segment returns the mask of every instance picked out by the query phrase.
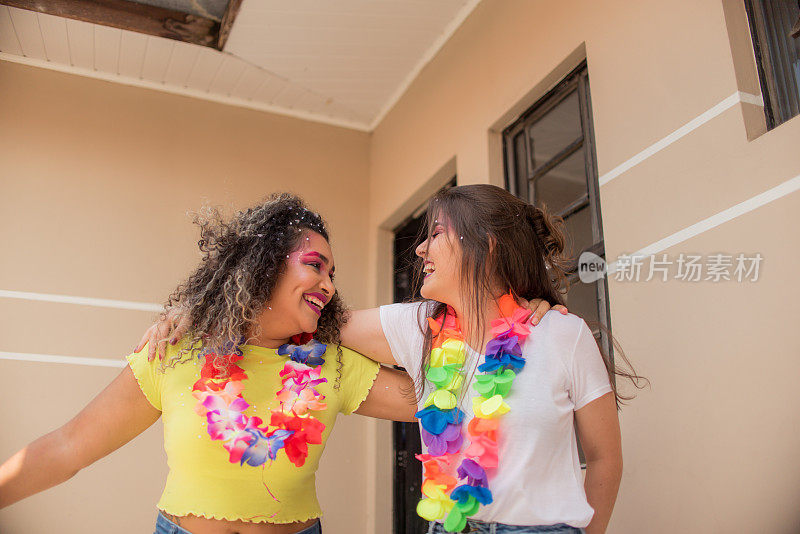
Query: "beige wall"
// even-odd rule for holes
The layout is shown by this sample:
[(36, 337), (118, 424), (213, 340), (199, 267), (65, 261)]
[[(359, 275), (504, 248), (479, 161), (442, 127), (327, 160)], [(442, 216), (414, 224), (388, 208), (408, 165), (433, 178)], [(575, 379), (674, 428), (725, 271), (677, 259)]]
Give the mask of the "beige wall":
[[(0, 61), (0, 289), (160, 303), (197, 262), (197, 232), (186, 213), (207, 201), (232, 209), (250, 205), (274, 190), (296, 191), (326, 216), (331, 226), (340, 289), (350, 304), (364, 306), (368, 296), (360, 276), (366, 246), (368, 134), (9, 63)], [(0, 511), (0, 531), (7, 533), (152, 532), (156, 502), (163, 486), (165, 467), (159, 422), (134, 442), (58, 487)], [(0, 351), (118, 359), (129, 352), (155, 314), (146, 312), (7, 299), (0, 299)], [(0, 457), (5, 458), (31, 440), (68, 420), (120, 371), (114, 368), (0, 360)], [(371, 426), (356, 416), (340, 417), (323, 459), (318, 486), (328, 532), (366, 532), (367, 436)], [(348, 492), (341, 493), (342, 480), (348, 480)]]
[[(761, 253), (764, 258), (759, 282), (609, 282), (612, 327), (630, 358), (653, 385), (621, 413), (626, 467), (610, 532), (796, 532), (800, 527), (797, 498), (800, 487), (800, 469), (794, 459), (800, 437), (793, 423), (800, 396), (793, 383), (800, 370), (800, 344), (794, 334), (800, 307), (794, 267), (800, 260), (797, 250), (800, 196), (796, 191), (662, 251), (674, 260), (679, 253)], [(370, 164), (370, 263), (375, 303), (390, 297), (390, 229), (456, 172), (460, 184), (482, 182), (502, 184), (501, 131), (584, 58), (588, 64), (599, 172), (602, 176), (739, 91), (759, 95), (759, 91), (743, 7), (740, 2), (578, 1), (484, 0), (424, 70), (373, 134)], [(600, 187), (607, 258), (631, 253), (800, 175), (800, 116), (765, 134), (762, 108), (751, 104), (736, 104)]]

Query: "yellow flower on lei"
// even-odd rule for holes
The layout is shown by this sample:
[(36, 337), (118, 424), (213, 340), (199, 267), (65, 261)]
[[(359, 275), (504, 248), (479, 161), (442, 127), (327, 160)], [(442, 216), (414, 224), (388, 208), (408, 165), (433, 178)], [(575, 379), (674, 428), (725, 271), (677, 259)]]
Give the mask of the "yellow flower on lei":
[(498, 394), (486, 400), (483, 396), (473, 397), (473, 410), (475, 417), (486, 419), (490, 419), (498, 417), (505, 414), (510, 410), (510, 406), (505, 402), (502, 396)]
[(422, 490), (422, 494), (426, 497), (419, 501), (417, 508), (417, 514), (429, 521), (433, 521), (444, 518), (450, 511), (453, 507), (455, 503), (445, 492), (447, 486), (442, 484), (436, 484), (431, 480), (427, 480), (423, 483)]
[(443, 367), (450, 364), (463, 364), (465, 360), (465, 350), (466, 346), (463, 341), (452, 339), (446, 339), (441, 346), (431, 350), (430, 367)]

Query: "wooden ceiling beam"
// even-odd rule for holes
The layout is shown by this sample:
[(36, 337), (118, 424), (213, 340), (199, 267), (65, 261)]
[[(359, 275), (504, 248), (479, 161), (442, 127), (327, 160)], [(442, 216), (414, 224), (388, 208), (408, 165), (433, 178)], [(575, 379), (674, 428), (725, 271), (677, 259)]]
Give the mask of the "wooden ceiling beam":
[[(214, 48), (221, 50), (242, 0), (232, 0), (227, 8), (222, 25), (214, 20), (173, 10), (126, 0), (0, 0), (0, 4), (18, 8), (127, 30)], [(226, 26), (225, 39), (222, 39), (221, 27)], [(235, 4), (235, 10), (230, 8)]]
[(229, 0), (226, 10), (222, 18), (219, 31), (219, 35), (217, 40), (216, 47), (219, 50), (223, 50), (229, 36), (231, 28), (236, 17), (237, 16), (243, 0)]

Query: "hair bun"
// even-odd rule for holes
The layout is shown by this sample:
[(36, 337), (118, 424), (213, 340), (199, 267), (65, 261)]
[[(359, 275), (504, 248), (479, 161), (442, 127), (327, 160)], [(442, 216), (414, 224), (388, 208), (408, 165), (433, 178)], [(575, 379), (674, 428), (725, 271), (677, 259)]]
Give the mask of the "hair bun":
[(567, 286), (566, 278), (562, 274), (567, 272), (571, 264), (570, 259), (565, 255), (567, 231), (562, 218), (549, 212), (546, 205), (542, 204), (541, 208), (531, 204), (526, 204), (526, 215), (545, 253), (545, 263), (555, 274), (554, 281), (560, 289), (566, 290)]

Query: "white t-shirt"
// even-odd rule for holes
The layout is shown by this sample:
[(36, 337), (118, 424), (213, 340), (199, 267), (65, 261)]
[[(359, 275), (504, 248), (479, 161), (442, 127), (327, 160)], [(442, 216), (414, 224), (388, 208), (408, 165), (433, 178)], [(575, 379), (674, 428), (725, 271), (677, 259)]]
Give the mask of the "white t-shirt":
[[(480, 508), (474, 519), (516, 525), (549, 525), (563, 523), (579, 528), (588, 526), (594, 512), (585, 498), (572, 413), (612, 390), (602, 357), (590, 329), (580, 317), (550, 310), (532, 330), (522, 348), (526, 363), (513, 382), (511, 392), (505, 399), (512, 409), (500, 418), (498, 437), (499, 466), (494, 473), (489, 469), (489, 485), (494, 503)], [(405, 367), (419, 388), (419, 373), (424, 337), (419, 325), (425, 325), (426, 306), (421, 303), (382, 305), (380, 312), (382, 328), (398, 365)], [(470, 386), (474, 378), (463, 386), (460, 408), (465, 414), (464, 431), (473, 414), (471, 398), (478, 394)], [(477, 373), (474, 369), (486, 359), (468, 347), (465, 368), (467, 378)], [(426, 380), (422, 401), (435, 388)], [(465, 432), (465, 447), (469, 440)]]

